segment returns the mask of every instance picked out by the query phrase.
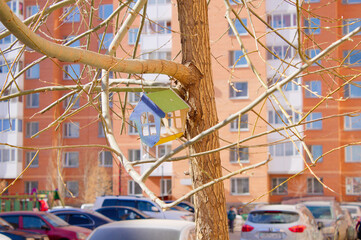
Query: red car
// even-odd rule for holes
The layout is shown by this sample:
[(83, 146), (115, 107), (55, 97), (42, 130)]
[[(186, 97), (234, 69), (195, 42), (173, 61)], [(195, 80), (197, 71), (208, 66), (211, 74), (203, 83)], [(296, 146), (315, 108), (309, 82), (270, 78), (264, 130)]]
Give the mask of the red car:
[(46, 212), (17, 211), (12, 212), (4, 212), (0, 213), (0, 217), (10, 223), (13, 227), (17, 229), (30, 231), (48, 235), (50, 240), (85, 240), (91, 232), (91, 230), (84, 228), (70, 225), (58, 217), (50, 213)]

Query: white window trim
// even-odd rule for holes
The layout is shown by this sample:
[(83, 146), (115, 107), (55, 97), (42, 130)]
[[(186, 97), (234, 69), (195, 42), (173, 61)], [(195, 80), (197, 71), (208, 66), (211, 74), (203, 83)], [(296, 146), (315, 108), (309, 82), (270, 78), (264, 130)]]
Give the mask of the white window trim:
[[(63, 164), (65, 168), (78, 168), (79, 166), (79, 152), (64, 152), (63, 159)], [(69, 158), (71, 154), (76, 154), (77, 156), (77, 165), (69, 165)]]
[[(231, 186), (230, 187), (230, 191), (232, 196), (245, 196), (250, 195), (250, 179), (246, 177), (242, 177), (244, 178), (231, 178), (230, 181)], [(232, 183), (233, 179), (235, 181), (238, 179), (248, 179), (248, 192), (246, 193), (233, 193), (232, 190)]]

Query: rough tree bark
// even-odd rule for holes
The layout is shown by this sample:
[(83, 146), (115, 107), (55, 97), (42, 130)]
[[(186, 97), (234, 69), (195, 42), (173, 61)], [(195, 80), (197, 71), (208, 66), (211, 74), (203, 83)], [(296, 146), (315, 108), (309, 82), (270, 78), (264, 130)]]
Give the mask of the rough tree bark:
[[(188, 65), (201, 73), (201, 78), (192, 80), (193, 84), (186, 86), (182, 86), (185, 90), (188, 103), (191, 107), (188, 118), (187, 125), (187, 137), (191, 138), (214, 125), (218, 122), (214, 93), (211, 65), (208, 16), (208, 8), (206, 0), (178, 0), (178, 15), (180, 26), (182, 54), (182, 63)], [(194, 199), (196, 210), (197, 239), (220, 239), (224, 240), (229, 239), (227, 221), (224, 187), (222, 181), (195, 194)], [(191, 171), (193, 186), (195, 188), (221, 176), (221, 161), (219, 152), (191, 159)], [(218, 132), (215, 132), (192, 146), (192, 152), (203, 152), (209, 150), (219, 148)]]

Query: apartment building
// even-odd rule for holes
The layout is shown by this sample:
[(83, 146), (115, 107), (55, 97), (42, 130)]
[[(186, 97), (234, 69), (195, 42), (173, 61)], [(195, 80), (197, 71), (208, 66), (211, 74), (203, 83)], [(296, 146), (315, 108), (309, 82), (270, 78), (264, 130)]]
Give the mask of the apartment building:
[[(309, 67), (306, 72), (283, 87), (282, 93), (277, 92), (265, 102), (219, 131), (221, 147), (245, 139), (250, 139), (221, 151), (223, 174), (267, 160), (271, 156), (270, 163), (224, 181), (228, 203), (250, 202), (276, 202), (295, 197), (333, 196), (340, 201), (358, 201), (361, 193), (360, 159), (360, 147), (358, 133), (361, 129), (358, 116), (360, 95), (357, 69), (359, 65), (358, 35), (355, 41), (349, 41), (317, 63)], [(240, 17), (243, 25), (233, 16), (237, 30), (251, 60), (260, 77), (255, 76), (245, 58), (236, 36), (224, 19), (226, 7), (222, 2), (211, 2), (209, 8), (213, 77), (218, 115), (220, 121), (249, 104), (263, 93), (266, 86), (270, 87), (299, 69), (301, 58), (311, 58), (335, 41), (360, 25), (357, 13), (361, 8), (361, 0), (346, 0), (329, 3), (325, 0), (304, 1), (302, 14), (298, 16), (295, 6), (290, 2), (275, 0), (262, 2), (257, 8), (258, 18), (241, 10)], [(60, 124), (32, 137), (63, 114), (69, 106), (76, 112), (89, 102), (89, 96), (80, 92), (42, 114), (36, 113), (70, 91), (40, 93), (1, 103), (2, 130), (0, 137), (2, 142), (28, 148), (22, 150), (3, 145), (0, 166), (0, 179), (5, 179), (8, 184), (33, 160), (29, 168), (13, 187), (9, 189), (9, 193), (31, 192), (35, 188), (41, 190), (50, 190), (60, 187), (63, 181), (76, 198), (64, 191), (66, 202), (74, 205), (86, 200), (85, 191), (96, 184), (93, 176), (104, 176), (98, 181), (110, 184), (98, 186), (104, 191), (97, 190), (95, 194), (109, 193), (127, 195), (143, 195), (142, 191), (123, 169), (113, 162), (111, 153), (101, 148), (88, 148), (70, 147), (86, 144), (106, 145), (103, 128), (98, 118), (99, 112), (89, 107)], [(142, 30), (138, 18), (129, 30), (127, 38), (122, 43), (116, 55), (126, 57), (133, 55), (137, 34), (141, 31), (141, 38), (135, 54), (139, 59), (165, 59), (180, 62), (179, 26), (176, 5), (173, 0), (148, 0), (147, 19)], [(46, 59), (32, 66), (18, 80), (19, 86), (28, 89), (49, 85), (73, 85), (78, 78), (83, 84), (97, 76), (85, 75), (82, 64), (66, 63)], [(176, 199), (191, 190), (191, 180), (189, 174), (190, 159), (182, 161), (164, 163), (151, 174), (146, 182), (155, 193), (164, 199)], [(125, 156), (131, 161), (150, 160), (162, 156), (181, 143), (177, 140), (151, 148), (141, 144), (137, 130), (132, 123), (113, 115), (113, 125), (117, 142)], [(46, 37), (50, 36), (58, 41), (68, 41), (85, 29), (81, 23), (81, 13), (64, 7), (47, 20), (46, 28), (41, 28)], [(13, 1), (13, 8), (21, 18), (26, 18), (39, 10), (46, 3), (29, 0)], [(104, 52), (112, 35), (113, 26), (92, 35), (88, 49)], [(114, 8), (112, 1), (105, 1), (94, 7), (97, 17), (94, 27), (107, 17)], [(128, 101), (125, 111), (128, 118), (143, 93), (119, 94), (120, 99)], [(40, 54), (27, 50), (19, 62), (17, 72), (40, 58)], [(155, 74), (148, 74), (137, 77), (169, 84), (169, 77)], [(317, 164), (311, 167), (313, 174), (305, 167), (312, 162), (300, 140), (304, 140)], [(309, 122), (290, 129), (282, 129), (289, 120), (296, 122), (301, 120)], [(1, 50), (13, 42), (7, 37), (0, 42)], [(74, 41), (71, 46), (86, 47), (86, 41)], [(144, 173), (151, 164), (137, 166), (139, 173)], [(59, 161), (63, 179), (55, 178)], [(251, 137), (275, 129), (281, 130), (259, 137)], [(336, 91), (339, 86), (354, 77), (353, 84), (346, 83), (340, 91)], [(233, 2), (232, 7), (237, 11), (244, 7)], [(114, 99), (114, 111), (123, 111)], [(302, 31), (297, 31), (297, 20), (303, 26)], [(1, 82), (5, 79), (6, 71), (2, 69)], [(59, 150), (56, 146), (71, 146)], [(343, 68), (337, 67), (341, 63), (347, 63)], [(184, 152), (176, 156), (188, 156)], [(301, 44), (301, 54), (297, 47)], [(268, 52), (261, 46), (267, 46)], [(268, 191), (278, 186), (273, 192)], [(115, 73), (114, 78), (121, 76)], [(322, 117), (327, 119), (316, 121)], [(253, 36), (257, 36), (258, 43)]]
[[(9, 145), (1, 145), (0, 180), (8, 185), (14, 181), (24, 169), (27, 169), (23, 174), (8, 191), (9, 194), (28, 194), (36, 191), (52, 191), (59, 189), (67, 204), (78, 204), (94, 199), (94, 194), (112, 193), (113, 176), (116, 180), (119, 175), (118, 170), (113, 174), (113, 161), (111, 153), (102, 147), (106, 145), (106, 141), (102, 125), (99, 119), (99, 96), (88, 95), (84, 92), (64, 90), (58, 91), (38, 92), (15, 99), (8, 102), (1, 102), (1, 142)], [(99, 71), (85, 73), (82, 64), (62, 62), (54, 59), (47, 58), (26, 47), (24, 54), (20, 55), (22, 51), (18, 42), (20, 50), (9, 52), (8, 64), (15, 63), (12, 74), (16, 75), (23, 71), (20, 77), (16, 79), (17, 85), (21, 89), (27, 90), (50, 86), (85, 84), (94, 78), (100, 77)], [(64, 7), (56, 10), (51, 16), (44, 15), (40, 21), (46, 22), (36, 32), (43, 37), (62, 44), (70, 41), (80, 32), (84, 32), (85, 28), (79, 8)], [(109, 45), (113, 29), (109, 25), (108, 28), (103, 27), (100, 32), (94, 32), (92, 38), (76, 40), (69, 44), (73, 47), (85, 48), (95, 51), (105, 52)], [(21, 19), (25, 19), (41, 11), (44, 7), (48, 7), (47, 1), (28, 1), (17, 0), (7, 3)], [(112, 1), (104, 1), (99, 5), (93, 6), (95, 10), (93, 26), (97, 26), (113, 12)], [(12, 78), (3, 61), (1, 67), (1, 83), (9, 82)], [(0, 48), (5, 51), (16, 39), (11, 35), (1, 40)], [(17, 91), (15, 84), (11, 84), (11, 91)], [(62, 98), (59, 104), (51, 105)], [(91, 147), (86, 145), (98, 145), (98, 147)]]

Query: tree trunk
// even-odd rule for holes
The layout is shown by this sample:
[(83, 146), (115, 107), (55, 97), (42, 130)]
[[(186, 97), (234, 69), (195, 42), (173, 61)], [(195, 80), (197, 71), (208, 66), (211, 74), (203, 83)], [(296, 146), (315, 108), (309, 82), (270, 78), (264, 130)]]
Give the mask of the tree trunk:
[[(178, 0), (178, 15), (180, 26), (182, 50), (182, 63), (189, 65), (201, 73), (201, 77), (197, 79), (192, 79), (193, 85), (182, 86), (187, 94), (186, 99), (191, 108), (188, 117), (186, 134), (188, 138), (192, 138), (218, 122), (214, 93), (214, 87), (212, 77), (209, 36), (208, 13), (207, 0)], [(208, 239), (213, 240), (218, 239), (229, 240), (224, 188), (223, 183), (218, 183), (195, 194), (194, 199), (196, 210), (197, 239)], [(191, 171), (193, 188), (198, 187), (216, 178), (220, 177), (222, 173), (220, 155), (219, 152), (191, 159)], [(192, 152), (202, 152), (219, 147), (218, 132), (204, 138), (192, 146)]]

